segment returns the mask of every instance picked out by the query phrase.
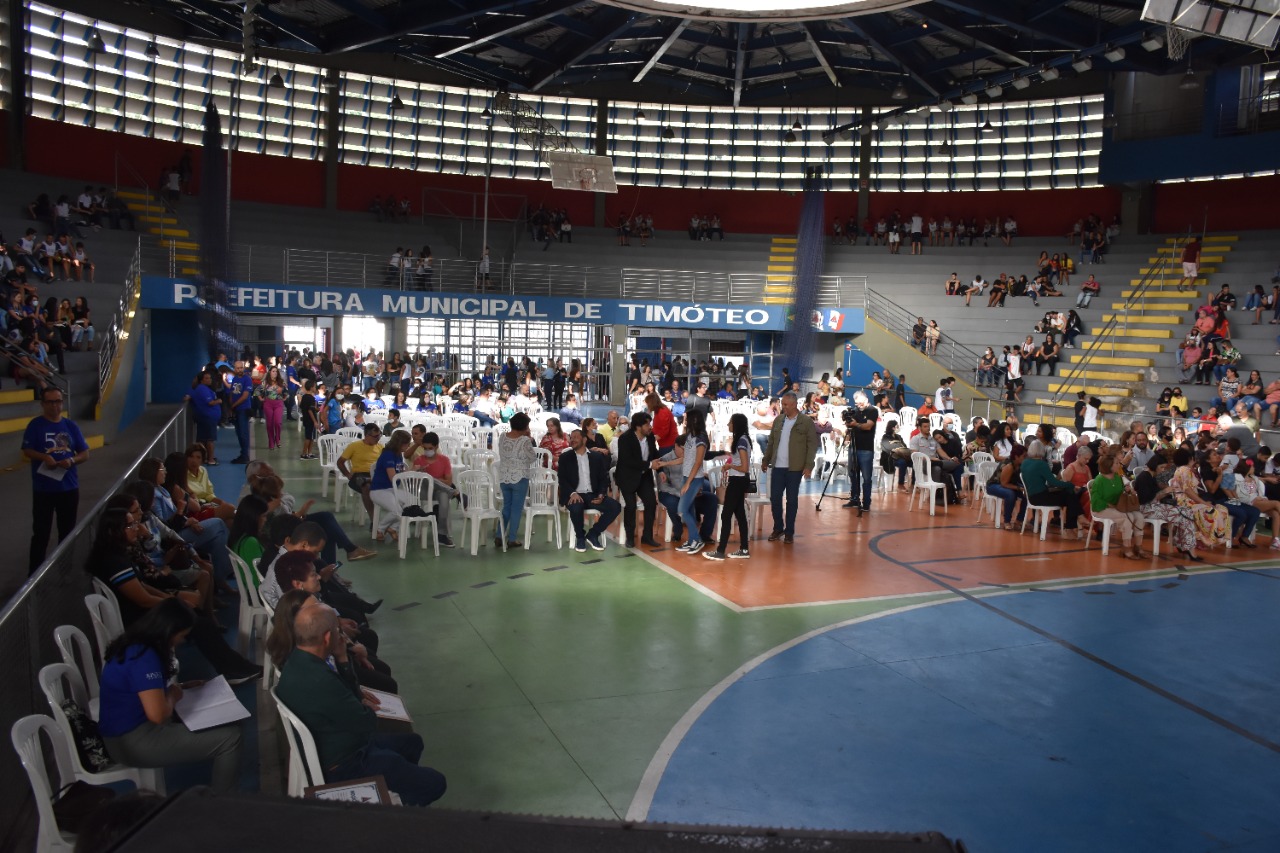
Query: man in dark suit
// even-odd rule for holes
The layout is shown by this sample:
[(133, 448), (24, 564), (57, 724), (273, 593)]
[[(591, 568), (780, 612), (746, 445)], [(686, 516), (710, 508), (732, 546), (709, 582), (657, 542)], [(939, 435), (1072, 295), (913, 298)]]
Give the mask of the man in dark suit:
[[(607, 528), (619, 515), (621, 508), (617, 501), (607, 496), (609, 486), (608, 469), (610, 458), (607, 453), (590, 453), (582, 430), (574, 430), (569, 437), (571, 449), (561, 455), (558, 462), (559, 502), (567, 510), (576, 535), (575, 551), (584, 552), (587, 545), (598, 551), (604, 550), (602, 538)], [(589, 510), (599, 511), (599, 517), (589, 532), (584, 533), (584, 513)]]
[(652, 425), (648, 412), (639, 412), (632, 417), (631, 428), (618, 438), (618, 453), (614, 479), (623, 497), (625, 506), (623, 521), (626, 547), (635, 547), (636, 508), (637, 498), (644, 506), (644, 527), (640, 541), (645, 546), (660, 547), (653, 537), (653, 528), (656, 510), (654, 475), (649, 463), (659, 457), (656, 440), (652, 433)]

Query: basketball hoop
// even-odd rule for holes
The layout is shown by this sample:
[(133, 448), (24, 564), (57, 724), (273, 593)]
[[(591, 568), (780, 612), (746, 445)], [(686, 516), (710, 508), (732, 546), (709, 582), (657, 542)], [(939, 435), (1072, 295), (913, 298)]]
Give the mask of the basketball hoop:
[(1183, 59), (1189, 40), (1188, 32), (1171, 24), (1166, 24), (1165, 28), (1166, 34), (1166, 45), (1169, 59), (1175, 61)]

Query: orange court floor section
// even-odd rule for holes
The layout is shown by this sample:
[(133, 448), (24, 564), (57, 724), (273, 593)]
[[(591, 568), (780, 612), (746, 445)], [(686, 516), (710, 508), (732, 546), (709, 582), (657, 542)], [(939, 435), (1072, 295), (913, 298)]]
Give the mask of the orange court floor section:
[[(1144, 560), (1125, 559), (1119, 537), (1113, 533), (1108, 556), (1102, 556), (1097, 528), (1087, 551), (1083, 540), (1059, 535), (1055, 525), (1043, 542), (1033, 530), (1029, 516), (1025, 533), (994, 528), (988, 515), (980, 525), (973, 505), (939, 506), (931, 518), (927, 506), (911, 510), (907, 494), (874, 495), (872, 511), (858, 519), (856, 510), (842, 508), (843, 498), (827, 497), (816, 513), (817, 497), (801, 495), (794, 544), (766, 541), (772, 525), (768, 507), (752, 518), (751, 559), (714, 561), (676, 551), (676, 542), (659, 549), (641, 548), (645, 555), (742, 609), (834, 602), (944, 592), (952, 588), (979, 592), (1011, 585), (1044, 583), (1174, 569), (1180, 565), (1204, 567), (1264, 560), (1278, 553), (1269, 549), (1270, 537), (1258, 533), (1256, 549), (1199, 549), (1204, 563), (1187, 563), (1169, 544), (1166, 524), (1159, 557), (1152, 556), (1151, 527), (1143, 529), (1142, 548), (1149, 556)], [(736, 525), (726, 550), (740, 547)], [(655, 534), (662, 540), (661, 524)]]

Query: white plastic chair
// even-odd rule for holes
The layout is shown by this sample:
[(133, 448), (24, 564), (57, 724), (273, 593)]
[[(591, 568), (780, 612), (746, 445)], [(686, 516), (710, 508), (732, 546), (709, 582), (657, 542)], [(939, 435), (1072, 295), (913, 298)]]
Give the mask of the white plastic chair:
[(1161, 538), (1164, 525), (1169, 524), (1169, 535), (1172, 542), (1173, 530), (1173, 525), (1161, 518), (1151, 517), (1144, 517), (1144, 529), (1148, 524), (1153, 528), (1152, 539), (1152, 550), (1153, 556), (1158, 557), (1160, 552)]
[(325, 784), (323, 770), (313, 736), (307, 727), (278, 696), (275, 688), (271, 688), (270, 693), (282, 721), (289, 748), (289, 757), (286, 793), (290, 796), (301, 797), (306, 787)]
[(85, 603), (89, 611), (94, 632), (99, 659), (103, 658), (106, 650), (112, 640), (123, 632), (124, 628), (118, 604), (113, 596), (109, 598), (96, 593), (85, 596)]
[(436, 515), (430, 514), (434, 499), (435, 479), (423, 472), (406, 471), (397, 473), (392, 482), (400, 507), (418, 505), (429, 514), (425, 516), (400, 516), (399, 533), (399, 555), (402, 560), (406, 558), (408, 543), (416, 526), (420, 531), (420, 544), (423, 549), (428, 548), (428, 534), (430, 534), (435, 557), (439, 558), (439, 530)]
[(1033, 530), (1038, 529), (1040, 533), (1040, 540), (1044, 541), (1047, 537), (1047, 532), (1051, 516), (1055, 512), (1059, 512), (1060, 530), (1064, 530), (1065, 508), (1054, 505), (1039, 505), (1031, 503), (1024, 479), (1020, 475), (1020, 479), (1026, 499), (1028, 514), (1024, 516), (1020, 532), (1024, 532), (1028, 519), (1033, 519)]
[(929, 515), (933, 517), (936, 513), (936, 493), (941, 490), (944, 496), (944, 513), (949, 513), (948, 507), (945, 501), (945, 483), (933, 480), (929, 458), (924, 453), (914, 452), (911, 456), (912, 465), (915, 478), (915, 482), (908, 509), (914, 511), (917, 504), (916, 497), (919, 492), (923, 500), (927, 496), (929, 504)]
[[(978, 504), (978, 518), (977, 523), (981, 524), (984, 512), (989, 512), (992, 517), (994, 527), (998, 529), (1001, 523), (1003, 500), (1000, 496), (986, 493), (985, 485), (997, 469), (998, 465), (994, 460), (981, 462), (977, 467), (976, 474), (974, 502)], [(980, 497), (976, 489), (981, 488)]]
[[(898, 412), (899, 423), (907, 425), (907, 432), (915, 426), (918, 412), (917, 408), (909, 406), (904, 406)], [(904, 442), (908, 436), (904, 433)]]
[(942, 413), (934, 412), (929, 415), (929, 427), (931, 432), (942, 428), (944, 423), (944, 417)]
[[(75, 734), (63, 708), (68, 701), (87, 713), (88, 698), (86, 689), (77, 670), (63, 662), (45, 665), (38, 673), (38, 682), (49, 704), (53, 720), (69, 744), (75, 744)], [(84, 767), (77, 752), (73, 749), (70, 769), (76, 779), (94, 785), (103, 785), (124, 781), (132, 782), (137, 788), (152, 790), (164, 794), (163, 769), (129, 767), (113, 762), (110, 768), (99, 772), (92, 771)], [(63, 779), (63, 786), (71, 783), (71, 779)]]
[[(988, 478), (983, 478), (980, 474), (981, 464), (990, 462), (994, 464), (994, 455), (983, 451), (977, 451), (971, 456), (970, 465), (963, 474), (962, 481), (969, 481), (973, 499), (976, 504), (979, 498), (985, 495), (985, 488)], [(979, 505), (979, 514), (982, 509)]]
[[(1091, 541), (1095, 524), (1102, 526), (1102, 532), (1100, 536), (1101, 550), (1104, 557), (1109, 554), (1109, 542), (1115, 521), (1109, 518), (1094, 516), (1091, 510), (1087, 520), (1083, 512), (1079, 520), (1087, 524), (1087, 533), (1084, 547), (1087, 550)], [(1092, 491), (1093, 479), (1086, 484), (1086, 488), (1088, 496), (1092, 507)]]
[(558, 494), (559, 488), (557, 475), (549, 470), (537, 470), (530, 483), (528, 503), (525, 510), (525, 528), (524, 547), (529, 550), (532, 541), (535, 518), (544, 515), (547, 519), (547, 534), (548, 542), (552, 541), (553, 531), (555, 544), (557, 549), (563, 548), (563, 542), (560, 509), (558, 502)]
[(501, 513), (497, 508), (493, 484), (488, 474), (483, 471), (469, 471), (460, 472), (455, 482), (462, 499), (462, 511), (463, 523), (461, 535), (465, 540), (468, 522), (471, 526), (471, 553), (474, 557), (478, 553), (481, 525), (486, 521), (494, 521), (501, 536), (503, 552), (507, 550), (506, 545), (508, 534)]
[(949, 429), (957, 434), (963, 439), (965, 432), (962, 419), (954, 412), (948, 412), (942, 416), (942, 424), (944, 429)]
[(534, 447), (535, 457), (535, 470), (541, 469), (548, 470), (552, 470), (553, 454), (550, 448)]
[(228, 548), (228, 554), (233, 567), (240, 604), (238, 622), (238, 644), (242, 653), (248, 655), (254, 635), (260, 643), (264, 645), (269, 624), (267, 612), (257, 587), (254, 582), (255, 570), (235, 552)]
[[(56, 791), (77, 779), (73, 768), (73, 747), (53, 719), (44, 715), (34, 714), (17, 719), (11, 729), (11, 740), (28, 777), (34, 796), (38, 822), (36, 853), (73, 853), (75, 846), (75, 836), (60, 829), (52, 810)], [(58, 785), (52, 784), (41, 740), (42, 732), (50, 742), (53, 761), (58, 777)], [(14, 791), (9, 794), (16, 797), (18, 792)]]
[(762, 528), (760, 517), (762, 513), (771, 513), (772, 506), (769, 494), (767, 481), (768, 473), (762, 470), (760, 461), (753, 461), (751, 467), (751, 476), (757, 484), (757, 491), (753, 494), (748, 494), (745, 500), (748, 518), (750, 526), (749, 535)]
[(839, 476), (839, 472), (843, 471), (846, 478), (851, 479), (848, 469), (848, 455), (839, 453), (841, 442), (832, 432), (821, 436), (816, 461), (821, 463), (818, 467), (817, 479), (825, 479), (832, 468), (836, 471), (835, 476)]
[(321, 470), (321, 489), (322, 497), (327, 497), (328, 485), (331, 476), (334, 482), (335, 494), (335, 501), (340, 501), (340, 492), (345, 480), (342, 476), (337, 466), (337, 460), (348, 443), (352, 443), (350, 438), (338, 435), (321, 435), (316, 442), (318, 460)]
[(100, 668), (94, 656), (88, 637), (77, 626), (63, 625), (54, 630), (54, 639), (64, 663), (76, 670), (80, 675), (87, 692), (88, 702), (87, 710), (94, 720), (98, 720), (99, 708), (99, 684)]
[(98, 577), (94, 576), (91, 580), (94, 592), (106, 598), (110, 601), (116, 601), (113, 591), (109, 585)]
[(357, 440), (362, 440), (364, 437), (364, 428), (361, 426), (340, 427), (335, 434), (341, 437), (351, 438)]

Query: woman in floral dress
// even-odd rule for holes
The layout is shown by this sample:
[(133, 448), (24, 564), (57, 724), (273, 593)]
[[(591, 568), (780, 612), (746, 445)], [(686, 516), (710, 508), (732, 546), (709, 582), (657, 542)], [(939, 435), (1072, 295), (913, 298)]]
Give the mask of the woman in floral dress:
[(1204, 547), (1224, 546), (1231, 539), (1231, 519), (1225, 508), (1210, 503), (1199, 495), (1200, 481), (1194, 466), (1194, 455), (1185, 448), (1179, 448), (1174, 454), (1173, 460), (1176, 468), (1170, 484), (1178, 506), (1191, 510), (1195, 528), (1196, 540)]

